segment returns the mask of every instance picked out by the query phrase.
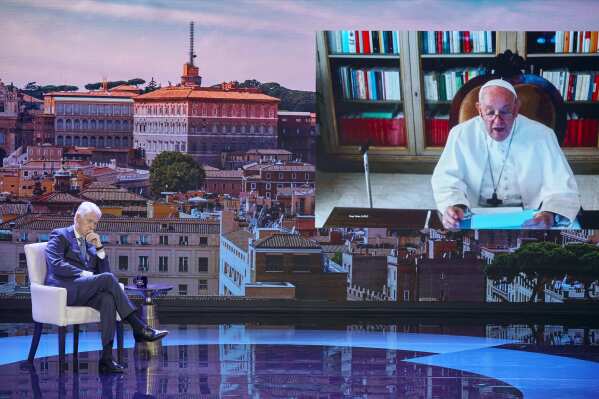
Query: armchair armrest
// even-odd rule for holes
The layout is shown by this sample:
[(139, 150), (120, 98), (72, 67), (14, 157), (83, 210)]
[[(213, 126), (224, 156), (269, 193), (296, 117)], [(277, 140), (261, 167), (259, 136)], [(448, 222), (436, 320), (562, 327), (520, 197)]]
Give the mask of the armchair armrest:
[(42, 285), (35, 283), (31, 283), (30, 289), (31, 293), (32, 309), (32, 316), (35, 322), (48, 323), (58, 325), (64, 325), (66, 321), (67, 290), (65, 288)]

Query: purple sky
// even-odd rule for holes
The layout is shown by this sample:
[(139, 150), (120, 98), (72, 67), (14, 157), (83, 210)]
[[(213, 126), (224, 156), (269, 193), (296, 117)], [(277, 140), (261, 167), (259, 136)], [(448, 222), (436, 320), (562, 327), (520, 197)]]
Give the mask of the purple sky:
[(172, 1), (24, 0), (3, 0), (0, 4), (0, 79), (21, 87), (31, 80), (41, 84), (75, 84), (80, 86), (106, 78), (112, 80), (153, 77), (164, 85), (179, 82), (183, 63), (187, 61), (189, 20), (195, 21), (197, 62), (205, 85), (232, 80), (256, 79), (263, 82), (276, 81), (291, 89), (314, 90), (314, 31), (329, 29), (395, 29), (400, 30), (469, 29), (526, 30), (599, 30), (599, 2), (591, 0), (567, 1), (457, 1), (413, 0), (391, 1), (237, 1)]

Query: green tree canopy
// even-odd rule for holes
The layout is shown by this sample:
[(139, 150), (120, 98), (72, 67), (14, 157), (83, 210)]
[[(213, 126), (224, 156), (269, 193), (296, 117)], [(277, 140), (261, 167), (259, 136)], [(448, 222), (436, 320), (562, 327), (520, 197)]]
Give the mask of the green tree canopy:
[(167, 191), (178, 192), (184, 192), (198, 189), (205, 177), (205, 173), (202, 167), (193, 159), (191, 155), (178, 152), (165, 151), (159, 154), (154, 160), (150, 168), (150, 183), (152, 192), (155, 196), (159, 196), (161, 192)]
[(160, 87), (154, 79), (152, 76), (151, 80), (146, 86), (144, 90), (144, 93), (148, 93), (153, 91), (159, 89)]
[(144, 79), (140, 78), (134, 78), (127, 81), (127, 84), (136, 86), (141, 85), (146, 83), (146, 81)]

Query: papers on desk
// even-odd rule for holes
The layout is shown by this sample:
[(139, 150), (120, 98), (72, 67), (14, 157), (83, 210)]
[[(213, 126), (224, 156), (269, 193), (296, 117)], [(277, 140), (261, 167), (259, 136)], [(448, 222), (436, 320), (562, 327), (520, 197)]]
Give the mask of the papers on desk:
[[(523, 229), (522, 225), (527, 221), (531, 219), (538, 210), (523, 210), (517, 207), (506, 207), (504, 208), (498, 207), (496, 208), (473, 208), (471, 217), (462, 221), (460, 225), (461, 229)], [(553, 227), (552, 229), (580, 229), (580, 225), (577, 219), (573, 223), (568, 226)]]

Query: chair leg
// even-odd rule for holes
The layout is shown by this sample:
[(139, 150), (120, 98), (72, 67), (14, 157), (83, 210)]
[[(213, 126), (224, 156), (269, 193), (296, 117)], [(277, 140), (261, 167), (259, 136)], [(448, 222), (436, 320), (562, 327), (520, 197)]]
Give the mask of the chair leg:
[(59, 349), (59, 371), (61, 372), (66, 369), (65, 349), (66, 339), (66, 326), (61, 326), (63, 327), (58, 327)]
[(124, 328), (123, 323), (122, 321), (118, 321), (116, 322), (117, 342), (117, 360), (120, 364), (122, 362), (122, 358), (124, 342)]
[(31, 344), (28, 358), (29, 362), (33, 362), (39, 343), (41, 336), (41, 335), (43, 328), (43, 323), (34, 322), (34, 333), (33, 335)]
[(80, 325), (76, 324), (74, 325), (73, 326), (73, 355), (74, 357), (78, 357), (79, 334), (80, 330)]

